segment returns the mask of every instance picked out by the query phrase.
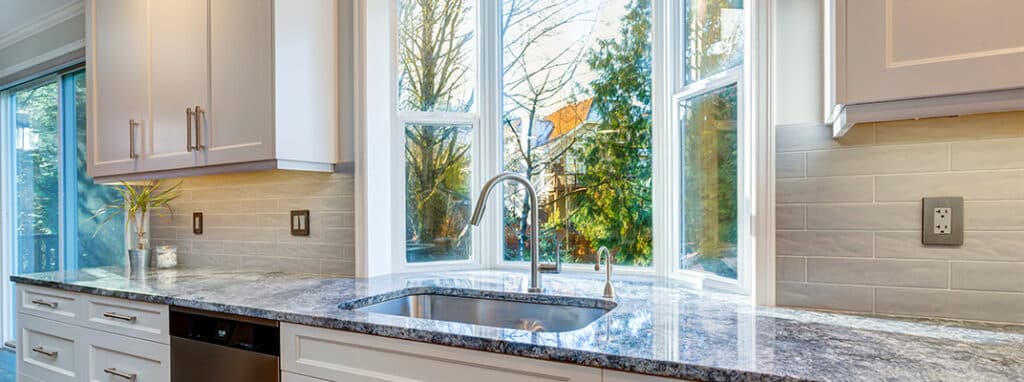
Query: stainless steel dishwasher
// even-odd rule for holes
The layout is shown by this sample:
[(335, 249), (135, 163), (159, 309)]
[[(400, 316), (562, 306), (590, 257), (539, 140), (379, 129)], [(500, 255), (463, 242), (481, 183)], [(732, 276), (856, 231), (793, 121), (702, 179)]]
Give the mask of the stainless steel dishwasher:
[(170, 308), (171, 359), (171, 380), (175, 382), (277, 382), (280, 378), (279, 360), (280, 348), (280, 336), (277, 322), (218, 313), (178, 308)]

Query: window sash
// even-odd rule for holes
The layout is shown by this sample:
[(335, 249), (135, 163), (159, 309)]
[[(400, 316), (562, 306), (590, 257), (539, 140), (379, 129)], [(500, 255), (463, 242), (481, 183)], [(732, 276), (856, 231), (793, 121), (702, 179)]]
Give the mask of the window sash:
[[(683, 80), (684, 24), (677, 22), (685, 11), (679, 2), (665, 0), (652, 0), (652, 59), (654, 63), (652, 98), (652, 143), (654, 163), (652, 196), (654, 205), (654, 249), (651, 267), (616, 266), (616, 272), (654, 275), (682, 279), (696, 286), (707, 285), (749, 293), (753, 270), (750, 214), (752, 210), (751, 199), (752, 150), (746, 82), (750, 75), (751, 14), (749, 5), (744, 13), (744, 63), (687, 85)], [(679, 269), (680, 202), (671, 200), (678, 193), (682, 170), (677, 151), (680, 146), (678, 105), (679, 100), (733, 85), (738, 87), (738, 188), (738, 268), (736, 281), (704, 272)], [(501, 2), (479, 1), (474, 6), (477, 29), (474, 41), (477, 79), (475, 112), (459, 113), (394, 111), (394, 128), (403, 130), (406, 123), (460, 123), (473, 125), (471, 193), (474, 202), (484, 181), (501, 171), (503, 162), (501, 116), (503, 91), (501, 66), (502, 40), (498, 24), (501, 19)], [(471, 257), (466, 260), (417, 263), (407, 263), (404, 245), (395, 253), (393, 268), (395, 272), (474, 269), (528, 269), (529, 263), (504, 260), (502, 254), (504, 249), (501, 214), (504, 199), (498, 194), (493, 194), (487, 205), (489, 211), (480, 227), (473, 228)], [(592, 267), (586, 264), (563, 264), (565, 271), (592, 272)], [(397, 56), (392, 62), (392, 74), (398, 78)], [(393, 143), (404, 147), (404, 137)], [(404, 199), (395, 203), (404, 211)], [(406, 165), (404, 159), (395, 166)]]

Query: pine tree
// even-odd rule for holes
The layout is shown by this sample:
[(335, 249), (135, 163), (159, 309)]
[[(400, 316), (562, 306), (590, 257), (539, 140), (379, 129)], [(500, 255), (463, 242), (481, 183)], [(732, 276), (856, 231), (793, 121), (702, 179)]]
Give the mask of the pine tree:
[(596, 247), (606, 246), (614, 252), (617, 264), (650, 265), (652, 256), (651, 161), (651, 8), (650, 0), (635, 0), (628, 7), (628, 12), (622, 19), (621, 35), (616, 39), (602, 40), (589, 56), (587, 62), (598, 76), (590, 85), (595, 97), (594, 107), (602, 118), (596, 132), (585, 138), (576, 155), (583, 165), (584, 170), (577, 180), (583, 190), (575, 197), (577, 209), (572, 217), (575, 228)]

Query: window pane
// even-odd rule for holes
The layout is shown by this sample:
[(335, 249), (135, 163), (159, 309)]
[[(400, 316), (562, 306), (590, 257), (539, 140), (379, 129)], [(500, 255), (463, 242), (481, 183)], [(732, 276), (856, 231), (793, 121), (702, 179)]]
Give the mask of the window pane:
[[(650, 171), (651, 8), (649, 0), (595, 0), (573, 1), (549, 0), (504, 0), (503, 5), (503, 160), (505, 170), (523, 174), (537, 187), (540, 199), (541, 261), (553, 261), (558, 255), (566, 263), (592, 263), (597, 247), (608, 246), (619, 264), (647, 266), (652, 262)], [(527, 217), (530, 208), (521, 187), (508, 183), (504, 191), (504, 260), (509, 261), (529, 261)]]
[(405, 126), (406, 142), (406, 260), (410, 263), (437, 261), (464, 260), (470, 258), (471, 244), (471, 231), (469, 225), (471, 210), (470, 182), (471, 168), (470, 150), (472, 125), (438, 125), (410, 124)]
[(681, 101), (680, 109), (683, 143), (683, 236), (683, 253), (680, 262), (681, 269), (702, 271), (733, 279), (737, 278), (737, 214), (738, 210), (737, 157), (737, 87), (733, 85)]
[[(68, 145), (74, 144), (74, 147), (66, 147), (65, 152), (69, 160), (74, 159), (76, 191), (77, 205), (72, 209), (68, 209), (68, 213), (74, 213), (73, 221), (77, 224), (77, 231), (69, 233), (76, 236), (74, 253), (70, 256), (77, 256), (76, 261), (70, 261), (81, 268), (124, 264), (125, 249), (124, 244), (124, 218), (120, 215), (113, 216), (105, 225), (99, 225), (100, 220), (92, 218), (96, 211), (109, 204), (118, 200), (119, 195), (112, 187), (95, 184), (92, 178), (88, 176), (86, 168), (87, 157), (86, 150), (86, 81), (85, 72), (81, 71), (70, 76), (64, 83), (71, 86), (71, 99), (64, 99), (73, 116), (67, 123), (74, 124), (64, 131), (74, 131), (74, 139), (65, 140)], [(69, 152), (74, 148), (74, 156)]]
[(58, 236), (59, 210), (58, 189), (59, 185), (58, 138), (58, 86), (56, 82), (49, 82), (38, 86), (18, 91), (13, 94), (14, 109), (14, 175), (15, 271), (19, 273), (54, 271), (58, 269), (59, 242)]
[(472, 110), (474, 99), (474, 57), (472, 0), (400, 0), (399, 41), (399, 109), (405, 111), (467, 112)]
[(742, 64), (743, 60), (743, 0), (686, 0), (684, 10), (685, 26), (685, 60), (684, 77), (687, 84), (703, 79), (715, 74)]

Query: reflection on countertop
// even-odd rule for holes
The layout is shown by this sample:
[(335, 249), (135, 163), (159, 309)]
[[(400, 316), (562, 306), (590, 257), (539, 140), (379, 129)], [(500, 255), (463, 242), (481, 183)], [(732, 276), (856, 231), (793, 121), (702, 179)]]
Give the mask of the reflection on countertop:
[[(131, 278), (122, 268), (91, 268), (77, 271), (30, 274), (10, 277), (15, 282), (89, 293), (249, 316), (561, 362), (702, 381), (921, 381), (964, 380), (979, 381), (1024, 380), (1024, 327), (931, 320), (901, 320), (752, 306), (746, 297), (723, 293), (694, 291), (675, 281), (637, 276), (621, 276), (615, 283), (617, 307), (580, 330), (556, 333), (532, 332), (338, 309), (340, 303), (412, 288), (464, 289), (524, 293), (530, 280), (527, 273), (500, 271), (475, 271), (389, 275), (367, 279), (327, 278), (319, 275), (206, 269), (155, 270), (144, 278)], [(549, 275), (544, 282), (548, 295), (600, 298), (605, 280), (596, 274)]]

